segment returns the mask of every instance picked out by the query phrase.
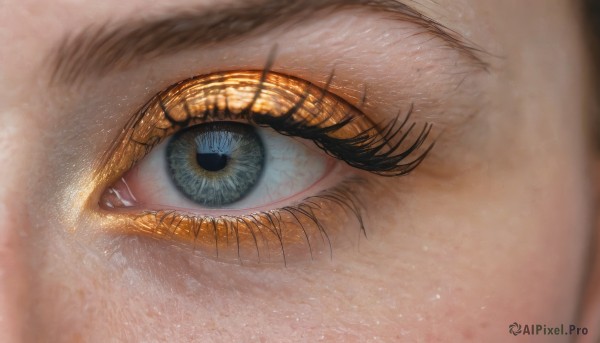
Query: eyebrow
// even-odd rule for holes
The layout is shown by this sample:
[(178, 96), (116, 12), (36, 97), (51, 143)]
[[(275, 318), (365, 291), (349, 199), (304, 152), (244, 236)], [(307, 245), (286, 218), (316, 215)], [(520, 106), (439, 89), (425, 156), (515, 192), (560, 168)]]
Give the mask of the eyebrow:
[(199, 8), (157, 19), (132, 21), (114, 25), (105, 24), (100, 26), (90, 27), (76, 34), (65, 37), (49, 57), (51, 69), (51, 83), (73, 84), (93, 76), (101, 76), (112, 71), (126, 68), (148, 60), (183, 51), (235, 40), (262, 33), (293, 21), (299, 22), (313, 14), (326, 10), (363, 7), (381, 13), (390, 14), (393, 19), (411, 22), (421, 27), (424, 31), (442, 39), (446, 45), (456, 50), (478, 67), (486, 70), (487, 64), (479, 57), (480, 50), (457, 33), (398, 0), (257, 0), (223, 7), (219, 6), (208, 9)]

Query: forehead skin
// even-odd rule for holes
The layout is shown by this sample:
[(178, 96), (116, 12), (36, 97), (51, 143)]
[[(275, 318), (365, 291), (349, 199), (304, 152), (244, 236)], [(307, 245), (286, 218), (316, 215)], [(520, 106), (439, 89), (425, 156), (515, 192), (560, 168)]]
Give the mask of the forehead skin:
[[(479, 47), (489, 64), (481, 94), (485, 101), (479, 114), (468, 124), (460, 150), (448, 139), (441, 148), (457, 167), (450, 176), (442, 172), (378, 184), (381, 197), (368, 198), (387, 212), (371, 217), (374, 226), (381, 227), (357, 253), (341, 251), (333, 261), (283, 269), (252, 269), (210, 262), (199, 263), (163, 250), (158, 242), (141, 243), (134, 238), (114, 240), (69, 226), (68, 213), (52, 195), (58, 191), (73, 192), (68, 176), (86, 173), (88, 157), (71, 145), (61, 146), (64, 141), (80, 141), (83, 147), (106, 143), (95, 136), (81, 137), (64, 115), (87, 91), (112, 104), (98, 107), (95, 117), (130, 114), (131, 98), (143, 98), (160, 90), (141, 83), (129, 93), (109, 94), (106, 80), (74, 90), (49, 87), (46, 69), (49, 54), (64, 36), (96, 23), (126, 21), (130, 18), (151, 18), (195, 5), (212, 7), (217, 1), (27, 1), (7, 0), (0, 3), (0, 235), (0, 340), (4, 342), (37, 341), (318, 341), (505, 341), (512, 338), (507, 332), (510, 322), (568, 325), (577, 321), (588, 249), (591, 209), (585, 171), (586, 153), (583, 131), (588, 69), (578, 10), (570, 0), (495, 1), (491, 0), (423, 0), (406, 2)], [(369, 65), (369, 54), (362, 51), (354, 62), (368, 75), (390, 65)], [(148, 80), (160, 81), (165, 63), (147, 65)], [(109, 136), (118, 129), (98, 119), (99, 131)], [(461, 98), (461, 109), (479, 101), (468, 94)], [(235, 44), (221, 49), (220, 53), (236, 54)], [(538, 336), (531, 341), (546, 342), (548, 337)]]

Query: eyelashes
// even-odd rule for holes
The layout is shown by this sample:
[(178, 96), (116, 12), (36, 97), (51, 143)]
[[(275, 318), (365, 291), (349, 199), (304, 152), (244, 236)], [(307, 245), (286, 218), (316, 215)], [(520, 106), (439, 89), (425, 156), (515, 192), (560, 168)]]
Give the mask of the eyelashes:
[(426, 123), (415, 140), (409, 147), (402, 149), (403, 144), (415, 127), (415, 122), (403, 133), (403, 131), (412, 111), (412, 106), (403, 122), (399, 123), (399, 117), (396, 118), (379, 131), (375, 125), (351, 137), (341, 138), (336, 136), (336, 132), (356, 118), (349, 116), (337, 123), (322, 127), (318, 125), (310, 125), (307, 120), (295, 121), (292, 111), (280, 117), (267, 115), (259, 116), (253, 120), (258, 124), (269, 126), (281, 134), (303, 138), (311, 140), (320, 148), (330, 155), (345, 162), (352, 167), (368, 171), (381, 176), (398, 176), (407, 174), (418, 166), (433, 147), (433, 143), (423, 152), (410, 162), (404, 163), (405, 159), (420, 148), (430, 134), (432, 125)]
[[(121, 155), (128, 158), (129, 163), (110, 166), (112, 170), (126, 171), (166, 137), (183, 128), (200, 123), (223, 120), (241, 120), (261, 126), (269, 127), (282, 134), (311, 140), (328, 154), (343, 161), (353, 167), (384, 176), (395, 176), (407, 174), (421, 163), (433, 146), (433, 143), (412, 160), (405, 162), (409, 157), (420, 149), (430, 134), (432, 125), (425, 123), (420, 132), (414, 137), (415, 123), (406, 128), (412, 109), (412, 105), (401, 123), (400, 115), (383, 126), (376, 125), (357, 109), (338, 97), (306, 81), (272, 72), (249, 71), (220, 73), (195, 78), (180, 82), (159, 94), (146, 104), (125, 130), (129, 144), (123, 146)], [(407, 137), (413, 139), (412, 143), (407, 144)], [(119, 150), (115, 146), (110, 150)]]
[(280, 261), (286, 263), (308, 251), (310, 258), (315, 252), (331, 251), (332, 240), (348, 218), (353, 218), (360, 233), (366, 236), (361, 195), (368, 191), (369, 185), (367, 178), (360, 176), (339, 178), (334, 186), (324, 189), (288, 204), (279, 205), (275, 208), (248, 211), (240, 214), (232, 214), (221, 211), (199, 214), (192, 209), (160, 208), (147, 209), (140, 206), (123, 177), (157, 146), (167, 138), (187, 129), (214, 122), (240, 122), (271, 129), (282, 135), (310, 140), (327, 154), (355, 169), (386, 177), (405, 175), (417, 167), (433, 147), (433, 143), (425, 146), (433, 125), (425, 123), (419, 130), (416, 123), (408, 124), (413, 108), (382, 125), (373, 122), (357, 108), (328, 90), (333, 77), (331, 74), (324, 89), (302, 79), (268, 71), (268, 67), (263, 71), (243, 71), (223, 72), (200, 76), (179, 82), (156, 95), (141, 108), (124, 129), (121, 138), (115, 142), (104, 159), (96, 184), (108, 188), (98, 201), (103, 209), (117, 215), (120, 228), (114, 230), (122, 234), (143, 234), (154, 238), (191, 246), (206, 256), (223, 260), (270, 262)]
[(156, 238), (169, 240), (173, 243), (183, 242), (187, 243), (192, 242), (193, 250), (199, 251), (202, 256), (228, 262), (234, 261), (243, 264), (266, 263), (284, 263), (303, 261), (307, 257), (312, 261), (319, 253), (333, 258), (332, 237), (342, 231), (341, 227), (333, 227), (329, 220), (334, 219), (339, 222), (341, 218), (352, 217), (358, 226), (359, 232), (365, 238), (367, 234), (363, 220), (363, 211), (360, 200), (354, 194), (357, 190), (368, 186), (364, 179), (357, 178), (347, 180), (334, 188), (304, 199), (301, 203), (272, 210), (256, 212), (243, 215), (200, 216), (171, 210), (145, 211), (128, 219), (128, 228), (123, 234), (141, 233)]

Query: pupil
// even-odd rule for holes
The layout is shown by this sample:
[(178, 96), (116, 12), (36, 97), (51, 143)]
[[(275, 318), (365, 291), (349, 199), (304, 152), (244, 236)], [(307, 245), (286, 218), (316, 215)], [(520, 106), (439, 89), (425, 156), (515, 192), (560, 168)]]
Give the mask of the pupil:
[(168, 171), (174, 184), (183, 196), (196, 203), (203, 206), (216, 208), (234, 203), (243, 198), (253, 190), (262, 175), (265, 162), (265, 152), (263, 143), (260, 136), (254, 127), (248, 124), (222, 121), (201, 124), (184, 129), (174, 135), (168, 143), (165, 156), (168, 163)]
[(215, 172), (219, 171), (225, 168), (228, 162), (229, 158), (227, 155), (218, 153), (196, 153), (196, 160), (199, 166), (208, 171)]

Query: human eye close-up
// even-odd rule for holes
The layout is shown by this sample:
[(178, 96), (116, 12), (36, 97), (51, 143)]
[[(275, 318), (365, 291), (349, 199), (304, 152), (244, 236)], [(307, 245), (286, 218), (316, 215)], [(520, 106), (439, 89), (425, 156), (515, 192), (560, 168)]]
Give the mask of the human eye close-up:
[(0, 3), (0, 121), (0, 342), (599, 342), (600, 336), (599, 125), (600, 2), (593, 0), (476, 1), (472, 0), (195, 0), (118, 2), (11, 0)]
[[(175, 239), (192, 245), (194, 249), (206, 246), (217, 259), (222, 260), (232, 252), (238, 263), (251, 259), (260, 262), (262, 249), (264, 262), (287, 261), (286, 251), (308, 250), (305, 256), (313, 258), (313, 247), (327, 248), (332, 256), (331, 238), (320, 217), (335, 217), (337, 221), (349, 215), (354, 216), (361, 234), (366, 234), (361, 212), (359, 187), (367, 182), (366, 178), (348, 169), (354, 169), (380, 176), (398, 176), (410, 173), (424, 158), (428, 149), (413, 157), (426, 139), (431, 128), (426, 123), (406, 148), (402, 148), (416, 124), (406, 128), (410, 113), (401, 122), (396, 118), (384, 125), (376, 125), (362, 112), (338, 97), (305, 81), (271, 73), (266, 70), (238, 73), (220, 73), (191, 79), (178, 84), (153, 98), (126, 129), (124, 139), (107, 162), (102, 178), (110, 182), (121, 176), (100, 198), (104, 209), (137, 209), (130, 218), (127, 230), (144, 233), (163, 239)], [(121, 170), (127, 170), (125, 177), (118, 174)], [(145, 162), (139, 161), (147, 155), (149, 160)], [(168, 141), (160, 142), (170, 135)]]

